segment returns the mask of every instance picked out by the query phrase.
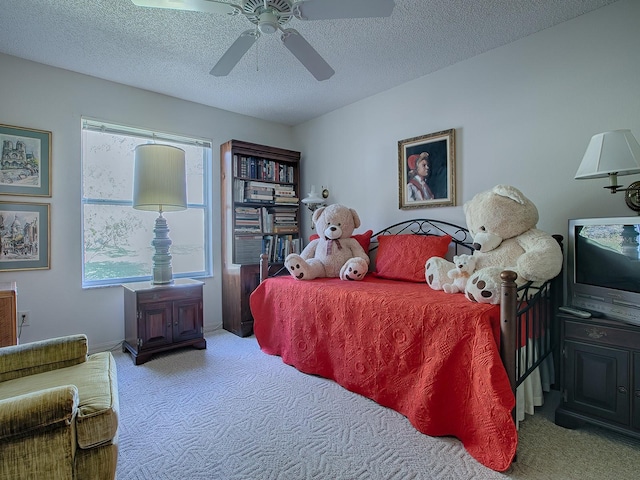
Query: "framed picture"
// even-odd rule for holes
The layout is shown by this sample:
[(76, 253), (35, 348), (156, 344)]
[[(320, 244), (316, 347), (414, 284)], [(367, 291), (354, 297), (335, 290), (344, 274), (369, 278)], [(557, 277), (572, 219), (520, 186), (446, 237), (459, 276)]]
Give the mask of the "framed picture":
[(51, 132), (4, 125), (0, 125), (0, 145), (2, 149), (0, 159), (0, 194), (10, 195), (51, 196)]
[(398, 141), (399, 177), (399, 209), (406, 209), (446, 206), (455, 206), (455, 129), (443, 131)]
[(50, 269), (50, 204), (28, 203), (0, 202), (0, 271), (8, 271), (42, 269)]

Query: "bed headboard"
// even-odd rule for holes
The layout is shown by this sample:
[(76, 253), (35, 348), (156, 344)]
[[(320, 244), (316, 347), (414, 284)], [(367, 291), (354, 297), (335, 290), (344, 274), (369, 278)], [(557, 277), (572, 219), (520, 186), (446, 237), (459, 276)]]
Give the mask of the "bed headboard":
[(446, 257), (451, 260), (453, 256), (462, 253), (472, 254), (474, 250), (472, 244), (473, 240), (469, 231), (467, 228), (444, 221), (433, 219), (413, 219), (394, 224), (372, 235), (370, 247), (368, 252), (373, 264), (375, 260), (375, 253), (378, 247), (378, 243), (377, 238), (384, 235), (401, 235), (405, 234), (431, 236), (441, 236), (448, 235), (452, 238), (450, 247)]

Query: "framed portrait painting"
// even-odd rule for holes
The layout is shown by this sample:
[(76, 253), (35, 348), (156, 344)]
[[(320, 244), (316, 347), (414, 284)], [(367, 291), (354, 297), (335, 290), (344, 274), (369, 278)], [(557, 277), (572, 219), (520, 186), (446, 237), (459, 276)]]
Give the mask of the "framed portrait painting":
[(46, 269), (50, 268), (50, 204), (28, 203), (0, 202), (0, 271)]
[(4, 125), (0, 125), (0, 145), (1, 149), (0, 164), (0, 194), (11, 195), (44, 196), (51, 197), (51, 132)]
[(446, 206), (455, 206), (455, 129), (452, 129), (398, 141), (399, 183), (399, 209), (407, 209)]

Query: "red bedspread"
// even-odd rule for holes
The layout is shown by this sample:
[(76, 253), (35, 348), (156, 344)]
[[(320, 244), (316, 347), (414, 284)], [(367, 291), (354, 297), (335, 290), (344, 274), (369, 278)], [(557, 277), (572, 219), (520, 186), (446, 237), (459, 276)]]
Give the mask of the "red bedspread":
[(469, 453), (484, 465), (498, 471), (505, 471), (514, 459), (517, 443), (517, 433), (511, 415), (515, 402), (499, 353), (499, 307), (472, 303), (462, 295), (433, 291), (425, 283), (408, 283), (381, 279), (368, 275), (363, 282), (345, 282), (338, 279), (318, 279), (311, 281), (297, 281), (290, 277), (271, 278), (259, 285), (250, 298), (255, 335), (264, 353), (281, 356), (284, 362), (304, 372), (332, 379), (347, 389), (372, 399), (405, 415), (419, 431), (432, 436), (454, 436), (461, 440)]

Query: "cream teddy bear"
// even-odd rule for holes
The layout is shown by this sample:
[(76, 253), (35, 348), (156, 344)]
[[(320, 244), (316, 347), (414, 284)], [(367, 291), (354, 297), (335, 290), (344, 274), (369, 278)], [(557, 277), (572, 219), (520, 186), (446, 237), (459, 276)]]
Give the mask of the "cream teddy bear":
[(285, 266), (293, 277), (299, 280), (309, 280), (321, 277), (339, 277), (343, 280), (362, 280), (368, 271), (369, 257), (357, 240), (352, 237), (353, 232), (361, 223), (358, 215), (355, 210), (339, 204), (334, 204), (326, 207), (322, 207), (314, 211), (312, 219), (319, 237), (311, 241), (300, 254), (289, 254), (285, 260)]
[[(501, 270), (513, 270), (518, 276), (517, 282), (521, 284), (528, 281), (541, 282), (554, 278), (560, 273), (563, 261), (562, 251), (558, 243), (551, 235), (535, 228), (538, 220), (538, 211), (534, 204), (515, 187), (507, 185), (498, 185), (490, 190), (477, 194), (468, 202), (463, 205), (467, 226), (473, 238), (474, 257), (476, 257), (476, 269), (467, 282), (465, 294), (469, 300), (481, 303), (500, 304)], [(447, 272), (456, 266), (445, 259), (434, 257), (427, 260), (425, 274), (427, 282), (433, 289), (442, 290), (445, 283), (449, 283)]]
[(453, 257), (454, 268), (448, 271), (447, 276), (454, 281), (452, 282), (443, 284), (443, 290), (447, 293), (464, 293), (466, 288), (467, 282), (471, 274), (474, 272), (477, 258), (467, 254), (461, 254)]

